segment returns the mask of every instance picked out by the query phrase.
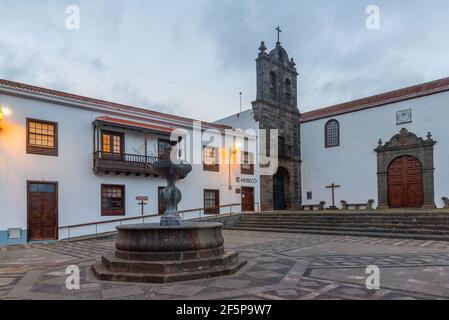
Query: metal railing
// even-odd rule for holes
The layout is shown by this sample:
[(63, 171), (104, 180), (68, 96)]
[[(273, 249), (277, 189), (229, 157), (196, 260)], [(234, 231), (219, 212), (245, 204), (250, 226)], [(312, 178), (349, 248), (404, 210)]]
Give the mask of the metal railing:
[[(182, 221), (197, 220), (201, 221), (207, 218), (219, 217), (228, 216), (232, 216), (234, 207), (240, 207), (239, 213), (248, 213), (241, 211), (241, 203), (235, 203), (231, 204), (228, 204), (215, 207), (201, 208), (190, 209), (184, 210), (179, 211)], [(145, 223), (145, 219), (157, 217), (162, 215), (155, 214), (143, 215), (110, 220), (98, 221), (88, 223), (78, 224), (72, 225), (62, 226), (57, 229), (61, 230), (67, 229), (67, 238), (61, 240), (71, 240), (71, 232), (73, 229), (93, 226), (95, 227), (95, 237), (105, 232), (98, 233), (98, 226), (113, 223), (117, 223), (121, 225), (125, 222), (129, 221), (136, 220), (140, 222)], [(219, 213), (221, 208), (229, 208), (229, 212), (214, 214), (203, 213), (206, 210), (219, 209)], [(193, 215), (186, 220), (186, 215), (193, 212), (197, 212), (198, 216)], [(254, 212), (259, 212), (259, 203), (255, 203), (255, 208), (258, 209)], [(89, 236), (94, 234), (86, 234), (85, 236)]]
[(121, 161), (128, 162), (149, 163), (151, 164), (155, 162), (160, 158), (153, 156), (141, 155), (135, 154), (119, 153), (115, 153), (100, 151), (95, 151), (94, 154), (95, 158), (100, 159), (106, 160)]

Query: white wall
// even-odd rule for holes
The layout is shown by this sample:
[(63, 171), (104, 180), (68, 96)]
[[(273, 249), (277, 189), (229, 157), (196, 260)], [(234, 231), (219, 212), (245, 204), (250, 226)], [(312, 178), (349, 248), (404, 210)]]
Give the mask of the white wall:
[[(157, 214), (157, 186), (165, 186), (165, 181), (160, 178), (104, 174), (95, 175), (92, 170), (93, 162), (93, 133), (92, 122), (98, 117), (106, 114), (57, 104), (0, 94), (0, 105), (8, 108), (12, 113), (2, 121), (3, 128), (0, 132), (0, 231), (15, 227), (27, 229), (27, 217), (26, 180), (58, 181), (59, 185), (59, 226), (86, 223), (96, 221), (116, 219), (120, 217), (102, 217), (100, 205), (100, 184), (126, 184), (126, 216), (130, 217), (140, 215), (140, 208), (134, 198), (139, 195), (147, 195), (151, 198), (144, 214)], [(180, 210), (203, 207), (203, 189), (220, 189), (220, 205), (241, 202), (240, 195), (235, 193), (235, 177), (240, 174), (240, 166), (232, 165), (231, 183), (234, 189), (228, 190), (228, 165), (221, 165), (219, 173), (203, 171), (202, 165), (194, 165), (192, 173), (184, 180), (177, 183), (184, 197), (179, 206)], [(26, 154), (26, 117), (58, 122), (58, 137), (59, 153), (58, 157)], [(144, 141), (143, 134), (125, 131), (125, 152), (134, 153)], [(154, 137), (149, 137), (149, 154), (153, 150), (153, 146), (158, 140)], [(61, 232), (60, 237), (65, 233)]]
[[(333, 182), (342, 186), (336, 190), (336, 204), (340, 206), (340, 200), (346, 200), (351, 203), (360, 202), (365, 202), (369, 199), (373, 199), (377, 202), (377, 158), (375, 150), (380, 137), (384, 143), (398, 133), (401, 128), (405, 128), (419, 136), (425, 138), (429, 130), (437, 142), (434, 149), (435, 163), (435, 201), (438, 207), (442, 207), (441, 196), (449, 196), (449, 131), (448, 121), (449, 117), (449, 92), (437, 94), (360, 111), (313, 121), (301, 124), (302, 183), (302, 193), (303, 204), (315, 204), (322, 200), (326, 201), (326, 206), (331, 205), (331, 191), (324, 187)], [(340, 146), (333, 148), (324, 148), (324, 127), (326, 122), (331, 119), (337, 119), (340, 124)], [(396, 111), (412, 108), (413, 123), (396, 125)], [(313, 200), (307, 200), (306, 195), (308, 191), (313, 191)]]
[[(254, 134), (254, 139), (252, 139), (250, 143), (249, 150), (251, 152), (255, 155), (254, 162), (254, 175), (243, 175), (237, 172), (239, 177), (244, 177), (255, 178), (257, 182), (255, 183), (248, 183), (244, 182), (236, 183), (236, 188), (243, 187), (254, 187), (254, 199), (256, 206), (256, 210), (261, 209), (257, 207), (260, 206), (260, 181), (259, 158), (259, 127), (258, 122), (256, 122), (254, 118), (254, 114), (252, 110), (246, 110), (238, 114), (235, 114), (219, 120), (214, 123), (228, 125), (236, 129), (242, 130)], [(236, 182), (235, 176), (232, 181)]]

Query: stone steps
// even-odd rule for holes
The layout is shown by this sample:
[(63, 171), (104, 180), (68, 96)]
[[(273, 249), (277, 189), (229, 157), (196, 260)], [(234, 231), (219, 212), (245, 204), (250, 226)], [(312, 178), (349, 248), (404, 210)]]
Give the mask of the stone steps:
[(328, 212), (324, 211), (316, 212), (289, 212), (271, 213), (251, 214), (243, 215), (241, 220), (231, 229), (262, 231), (288, 232), (307, 233), (353, 235), (361, 236), (390, 237), (428, 239), (449, 240), (449, 211), (435, 210), (423, 212), (408, 211), (377, 212), (377, 210), (372, 210), (358, 211), (354, 210), (353, 212)]
[(449, 236), (436, 235), (432, 234), (405, 234), (390, 232), (390, 233), (364, 232), (356, 232), (345, 230), (346, 231), (328, 230), (320, 230), (298, 229), (277, 228), (273, 228), (267, 229), (268, 228), (248, 227), (234, 227), (228, 229), (235, 230), (253, 231), (264, 232), (294, 233), (308, 234), (331, 235), (354, 236), (385, 238), (409, 239), (426, 240), (449, 241)]
[(224, 254), (200, 259), (179, 260), (167, 261), (138, 261), (121, 259), (113, 256), (102, 256), (102, 263), (105, 267), (107, 269), (113, 272), (149, 273), (153, 273), (157, 274), (162, 273), (168, 273), (191, 272), (202, 271), (208, 268), (219, 266), (226, 266), (234, 264), (238, 259), (237, 254), (232, 252), (225, 252)]
[(226, 266), (215, 266), (209, 269), (205, 270), (186, 271), (182, 272), (168, 274), (164, 273), (128, 272), (114, 272), (106, 269), (104, 265), (100, 263), (95, 263), (91, 268), (97, 279), (104, 281), (119, 281), (145, 283), (168, 283), (173, 282), (207, 278), (234, 274), (236, 272), (244, 266), (247, 262), (246, 260), (242, 261), (237, 259), (235, 262)]
[(422, 234), (436, 234), (443, 235), (447, 234), (449, 237), (449, 230), (437, 229), (429, 229), (413, 228), (409, 229), (389, 228), (383, 226), (377, 227), (370, 226), (364, 227), (333, 226), (332, 225), (314, 226), (278, 226), (274, 227), (273, 225), (247, 224), (239, 224), (237, 228), (258, 228), (262, 229), (281, 228), (287, 228), (291, 230), (323, 230), (321, 231), (329, 230), (347, 231), (362, 232), (367, 232), (390, 233), (388, 232), (415, 234), (413, 233)]
[(429, 224), (422, 225), (416, 224), (380, 224), (358, 223), (357, 222), (349, 223), (330, 224), (324, 223), (301, 223), (279, 224), (274, 225), (271, 223), (253, 223), (243, 222), (238, 224), (238, 226), (242, 226), (251, 227), (255, 226), (258, 227), (268, 227), (266, 228), (275, 227), (286, 227), (291, 229), (300, 228), (334, 228), (338, 227), (343, 228), (379, 229), (396, 230), (438, 230), (444, 232), (449, 232), (449, 226), (445, 225), (444, 226)]

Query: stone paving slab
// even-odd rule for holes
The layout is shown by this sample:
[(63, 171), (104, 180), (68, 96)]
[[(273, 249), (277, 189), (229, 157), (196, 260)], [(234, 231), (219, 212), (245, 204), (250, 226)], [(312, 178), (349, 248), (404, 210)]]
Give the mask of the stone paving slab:
[[(202, 279), (171, 284), (146, 284), (98, 281), (91, 272), (90, 266), (104, 254), (111, 254), (114, 249), (114, 238), (81, 241), (5, 247), (0, 251), (0, 299), (159, 299), (177, 299), (190, 300), (203, 299), (298, 300), (321, 299), (341, 300), (380, 299), (402, 300), (421, 299), (449, 299), (449, 243), (440, 241), (384, 239), (364, 237), (336, 236), (224, 230), (225, 246), (239, 252), (240, 257), (248, 260), (248, 264), (234, 275), (217, 278)], [(68, 290), (65, 286), (67, 276), (65, 270), (68, 265), (77, 265), (81, 272), (80, 290)], [(368, 290), (365, 286), (367, 266), (373, 264), (380, 268), (380, 290)]]

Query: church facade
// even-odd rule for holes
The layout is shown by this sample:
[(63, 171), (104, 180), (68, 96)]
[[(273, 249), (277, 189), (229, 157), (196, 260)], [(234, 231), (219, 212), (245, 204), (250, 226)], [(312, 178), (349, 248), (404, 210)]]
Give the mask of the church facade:
[(386, 93), (301, 114), (302, 192), (303, 204), (307, 205), (323, 201), (331, 205), (331, 191), (325, 187), (333, 183), (341, 187), (335, 189), (335, 201), (337, 206), (343, 200), (349, 203), (365, 203), (370, 199), (374, 200), (374, 208), (441, 208), (444, 204), (441, 198), (449, 196), (449, 169), (447, 165), (449, 158), (449, 148), (447, 119), (449, 115), (449, 78), (446, 78)]
[[(264, 175), (260, 176), (261, 206), (262, 210), (279, 210), (318, 207), (321, 202), (325, 208), (344, 208), (348, 205), (355, 207), (365, 206), (382, 209), (391, 208), (440, 208), (445, 206), (443, 198), (449, 198), (449, 146), (447, 120), (449, 113), (449, 78), (442, 79), (303, 113), (299, 112), (297, 102), (297, 73), (293, 59), (289, 59), (285, 50), (278, 41), (275, 48), (268, 53), (263, 41), (256, 62), (257, 95), (251, 110), (222, 119), (217, 123), (228, 124), (238, 128), (279, 129), (279, 168), (274, 175)], [(267, 141), (258, 141), (263, 145)]]

